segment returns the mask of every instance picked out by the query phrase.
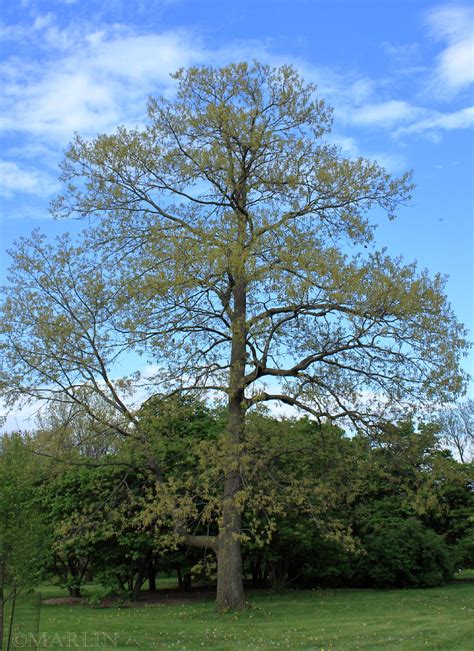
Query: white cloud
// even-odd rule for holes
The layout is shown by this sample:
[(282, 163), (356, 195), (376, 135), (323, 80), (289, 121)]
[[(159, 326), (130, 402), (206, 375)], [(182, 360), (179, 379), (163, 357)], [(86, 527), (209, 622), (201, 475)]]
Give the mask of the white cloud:
[(396, 150), (390, 149), (384, 152), (375, 152), (372, 150), (362, 150), (359, 144), (355, 138), (346, 136), (339, 134), (331, 134), (328, 141), (339, 148), (343, 156), (354, 158), (362, 156), (368, 159), (376, 161), (390, 173), (395, 174), (405, 171), (410, 167), (406, 155)]
[(342, 154), (349, 157), (355, 157), (360, 156), (360, 152), (358, 144), (354, 137), (347, 136), (337, 133), (331, 133), (328, 139), (331, 144), (336, 145), (340, 149)]
[[(355, 126), (370, 127), (381, 129), (389, 129), (395, 137), (412, 134), (424, 133), (438, 142), (441, 131), (447, 131), (471, 128), (474, 124), (474, 108), (470, 107), (447, 113), (443, 113), (435, 110), (412, 105), (407, 102), (394, 100), (385, 102), (365, 105), (347, 112), (346, 122)], [(395, 159), (390, 156), (391, 163), (386, 168), (400, 167)]]
[[(219, 65), (232, 61), (256, 58), (274, 65), (288, 63), (288, 58), (269, 51), (267, 44), (260, 42), (231, 42), (220, 48), (204, 47), (194, 33), (181, 31), (142, 34), (120, 25), (74, 24), (59, 28), (52, 13), (37, 16), (29, 26), (3, 28), (0, 32), (5, 38), (20, 37), (31, 41), (31, 51), (39, 51), (35, 59), (10, 58), (0, 68), (0, 79), (3, 83), (3, 98), (0, 105), (0, 130), (17, 135), (17, 156), (25, 139), (30, 153), (45, 147), (49, 150), (48, 165), (54, 167), (54, 153), (70, 141), (75, 131), (86, 137), (113, 130), (118, 123), (133, 126), (143, 123), (146, 99), (150, 93), (171, 93), (174, 85), (168, 74), (179, 68), (204, 63)], [(386, 80), (377, 82), (361, 74), (311, 66), (305, 61), (292, 58), (292, 62), (306, 79), (318, 84), (318, 95), (336, 107), (336, 124), (340, 127), (368, 127), (393, 131), (396, 135), (425, 132), (438, 133), (442, 130), (468, 127), (472, 123), (469, 110), (445, 115), (396, 99), (375, 101)], [(15, 191), (47, 194), (52, 185), (42, 172), (21, 168), (18, 175), (10, 168), (5, 168), (4, 197)], [(440, 10), (431, 14), (430, 25), (439, 37), (449, 41), (450, 47), (466, 41), (459, 14), (448, 13), (449, 20), (445, 26), (441, 19), (445, 15)], [(358, 154), (358, 145), (352, 134), (339, 133), (331, 138), (350, 157)], [(392, 169), (403, 167), (399, 154), (380, 154)], [(394, 54), (408, 56), (417, 49), (411, 44), (401, 49), (385, 45)], [(46, 159), (38, 155), (43, 167)]]
[(48, 174), (42, 171), (35, 169), (28, 169), (22, 168), (15, 162), (0, 160), (0, 195), (8, 199), (18, 192), (40, 196), (47, 196), (59, 190), (59, 184)]
[(425, 112), (425, 110), (411, 105), (404, 101), (393, 100), (379, 103), (368, 104), (352, 111), (348, 119), (354, 124), (366, 126), (372, 126), (391, 127), (397, 123), (411, 121)]
[(206, 57), (189, 33), (175, 32), (150, 35), (131, 34), (121, 27), (113, 27), (106, 32), (91, 28), (80, 30), (76, 27), (59, 30), (48, 18), (37, 19), (30, 29), (30, 38), (42, 41), (36, 46), (45, 48), (46, 56), (37, 62), (10, 59), (0, 69), (4, 91), (0, 117), (0, 130), (25, 133), (47, 141), (52, 139), (59, 145), (64, 145), (77, 131), (86, 136), (109, 130), (118, 124), (139, 119), (143, 114), (146, 99), (149, 93), (158, 91), (172, 84), (169, 74), (179, 68)]
[(382, 46), (384, 50), (391, 58), (400, 63), (412, 62), (410, 61), (419, 54), (420, 48), (419, 43), (413, 42), (401, 44), (395, 44), (388, 42), (384, 42)]
[(37, 15), (32, 26), (32, 30), (41, 30), (46, 28), (50, 26), (54, 21), (53, 13), (49, 12), (48, 14), (42, 15)]
[(0, 434), (4, 432), (19, 432), (32, 431), (34, 428), (35, 420), (41, 407), (41, 403), (37, 402), (28, 405), (18, 406), (14, 408), (6, 408), (2, 402), (0, 402)]
[(94, 67), (105, 73), (121, 78), (133, 79), (135, 84), (142, 81), (169, 83), (169, 73), (189, 64), (192, 59), (199, 58), (199, 55), (182, 34), (172, 34), (133, 36), (126, 36), (118, 37), (107, 42), (101, 41), (91, 48), (94, 61)]
[(397, 131), (397, 135), (403, 135), (419, 133), (430, 132), (435, 134), (441, 131), (448, 131), (460, 129), (468, 129), (474, 126), (474, 107), (470, 107), (450, 113), (433, 112), (428, 116), (409, 125), (401, 128)]
[(392, 174), (398, 174), (404, 172), (411, 167), (406, 155), (391, 151), (384, 152), (374, 153), (369, 156), (370, 159), (376, 161), (387, 171)]
[[(159, 93), (169, 94), (174, 86), (169, 74), (181, 67), (204, 63), (219, 65), (232, 61), (257, 59), (275, 65), (288, 64), (288, 57), (270, 53), (264, 42), (232, 42), (221, 48), (213, 49), (204, 47), (193, 33), (181, 31), (139, 34), (119, 25), (104, 27), (93, 25), (70, 25), (60, 30), (51, 14), (36, 18), (30, 27), (22, 27), (22, 38), (31, 40), (33, 48), (37, 48), (41, 54), (37, 60), (9, 59), (0, 68), (0, 79), (3, 78), (3, 102), (0, 108), (0, 130), (19, 133), (61, 147), (71, 139), (75, 131), (86, 137), (111, 130), (118, 124), (135, 125), (143, 120), (146, 100), (149, 94)], [(374, 84), (370, 79), (352, 72), (348, 73), (310, 66), (305, 61), (293, 60), (294, 64), (308, 81), (318, 84), (318, 95), (327, 99), (330, 104), (344, 107), (341, 112), (347, 114), (346, 108), (367, 102), (374, 92)]]
[(467, 88), (474, 82), (474, 8), (466, 6), (444, 6), (431, 11), (427, 16), (427, 23), (434, 38), (445, 43), (446, 47), (439, 54), (436, 67), (430, 83), (430, 89), (436, 92), (437, 96), (450, 98)]

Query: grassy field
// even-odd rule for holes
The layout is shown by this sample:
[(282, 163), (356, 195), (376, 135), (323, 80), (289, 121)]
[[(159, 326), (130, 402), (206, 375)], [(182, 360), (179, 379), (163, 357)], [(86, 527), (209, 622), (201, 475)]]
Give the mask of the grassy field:
[[(387, 650), (412, 651), (419, 649), (469, 651), (474, 650), (474, 582), (458, 581), (444, 587), (436, 589), (384, 591), (358, 590), (295, 591), (277, 595), (264, 592), (249, 593), (250, 607), (243, 613), (214, 614), (212, 599), (183, 605), (157, 604), (134, 607), (116, 606), (109, 608), (93, 608), (83, 605), (42, 605), (40, 621), (40, 648), (93, 648), (116, 649), (170, 649), (193, 651), (199, 649), (227, 650), (306, 649), (321, 651)], [(56, 588), (47, 588), (42, 591), (43, 598), (65, 594)]]

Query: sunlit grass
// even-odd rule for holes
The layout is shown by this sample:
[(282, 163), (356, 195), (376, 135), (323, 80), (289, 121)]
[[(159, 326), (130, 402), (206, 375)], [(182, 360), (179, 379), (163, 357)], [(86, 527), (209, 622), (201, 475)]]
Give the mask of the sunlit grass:
[[(235, 650), (246, 649), (259, 650), (279, 648), (285, 649), (340, 650), (373, 650), (386, 649), (408, 651), (419, 649), (472, 651), (474, 647), (474, 584), (459, 582), (440, 588), (421, 590), (376, 591), (368, 590), (337, 590), (288, 592), (278, 595), (266, 592), (249, 593), (250, 606), (245, 612), (216, 615), (212, 600), (183, 605), (142, 605), (135, 607), (92, 608), (82, 605), (44, 605), (41, 612), (40, 629), (50, 648), (64, 648), (66, 640), (74, 640), (75, 645), (85, 641), (96, 648), (119, 649), (173, 649), (192, 651), (196, 649)], [(58, 589), (46, 588), (41, 590), (44, 596), (60, 596)]]

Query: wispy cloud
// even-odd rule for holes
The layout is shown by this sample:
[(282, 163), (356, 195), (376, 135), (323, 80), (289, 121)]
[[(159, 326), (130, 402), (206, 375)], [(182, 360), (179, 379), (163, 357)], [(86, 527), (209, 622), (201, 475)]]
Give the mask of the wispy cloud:
[(441, 112), (433, 109), (416, 106), (404, 101), (393, 101), (371, 104), (356, 108), (349, 113), (347, 119), (349, 123), (362, 127), (377, 129), (389, 129), (394, 137), (425, 133), (431, 137), (440, 135), (441, 131), (448, 131), (471, 128), (474, 124), (474, 106), (449, 112)]
[(144, 118), (145, 100), (150, 93), (169, 92), (173, 85), (170, 73), (193, 64), (223, 64), (233, 61), (258, 59), (276, 66), (292, 61), (307, 80), (317, 83), (319, 96), (327, 99), (329, 103), (342, 108), (356, 106), (368, 101), (375, 91), (374, 81), (356, 72), (343, 72), (324, 67), (309, 66), (307, 62), (276, 53), (264, 42), (231, 42), (217, 48), (203, 43), (196, 34), (181, 30), (158, 33), (140, 33), (120, 25), (101, 26), (80, 24), (58, 27), (53, 14), (38, 15), (30, 25), (0, 27), (0, 39), (29, 42), (39, 53), (36, 60), (12, 57), (0, 66), (0, 77), (4, 90), (0, 113), (0, 130), (25, 134), (61, 146), (68, 142), (76, 130), (86, 137), (111, 129), (120, 123), (133, 124)]
[(18, 432), (33, 431), (35, 420), (37, 417), (42, 404), (35, 402), (34, 404), (8, 409), (0, 401), (0, 433), (5, 432)]
[[(205, 58), (192, 35), (181, 32), (141, 35), (131, 33), (124, 28), (115, 26), (107, 30), (83, 29), (72, 27), (60, 29), (47, 16), (36, 20), (29, 28), (29, 38), (41, 40), (39, 47), (47, 48), (45, 56), (36, 63), (15, 58), (8, 59), (0, 69), (4, 90), (0, 118), (0, 130), (27, 133), (41, 139), (52, 140), (62, 145), (70, 139), (76, 130), (87, 136), (110, 129), (117, 124), (142, 118), (146, 98), (148, 94), (171, 84), (170, 72)], [(4, 30), (3, 37), (10, 37), (12, 30)]]
[(367, 104), (351, 112), (349, 118), (352, 123), (360, 125), (368, 126), (391, 127), (402, 122), (407, 122), (412, 121), (425, 113), (424, 109), (412, 105), (405, 101), (393, 100), (384, 102)]
[[(35, 150), (48, 149), (51, 169), (55, 164), (55, 155), (72, 137), (75, 131), (86, 137), (113, 130), (118, 123), (133, 126), (143, 123), (146, 99), (149, 94), (172, 92), (173, 82), (169, 75), (178, 68), (201, 63), (219, 64), (256, 57), (274, 65), (289, 62), (288, 57), (276, 52), (265, 42), (230, 42), (217, 48), (205, 45), (195, 33), (177, 30), (160, 33), (144, 33), (116, 24), (105, 26), (82, 23), (59, 25), (52, 13), (35, 15), (29, 24), (0, 27), (0, 39), (29, 42), (38, 55), (35, 59), (13, 56), (0, 65), (0, 80), (3, 86), (3, 97), (0, 104), (0, 130), (17, 138), (16, 152), (5, 150), (4, 158), (18, 159), (20, 164), (3, 161), (3, 196), (10, 196), (14, 191), (47, 195), (54, 186), (47, 174), (23, 166), (29, 152), (32, 163)], [(438, 134), (444, 130), (467, 128), (472, 125), (472, 109), (465, 109), (442, 113), (413, 104), (409, 100), (390, 97), (390, 85), (384, 86), (385, 80), (372, 79), (356, 70), (344, 71), (309, 65), (307, 61), (292, 59), (305, 78), (318, 84), (318, 95), (336, 107), (336, 123), (343, 131), (332, 137), (347, 155), (355, 155), (360, 149), (356, 129), (387, 131), (397, 136), (416, 134)], [(470, 41), (468, 25), (473, 13), (469, 8), (451, 8), (432, 11), (427, 18), (432, 34), (446, 44), (437, 61), (436, 74), (452, 92), (465, 87), (474, 73), (474, 69), (467, 66), (467, 53)], [(419, 53), (419, 45), (411, 43), (403, 46), (385, 44), (385, 50), (392, 56), (406, 61)], [(379, 155), (393, 168), (401, 166), (402, 158), (396, 151)], [(24, 143), (26, 148), (23, 157), (19, 152)], [(43, 170), (45, 158), (38, 156)]]
[(21, 167), (15, 162), (0, 160), (0, 197), (9, 198), (18, 192), (35, 195), (42, 197), (48, 196), (58, 191), (60, 186), (56, 180), (47, 173), (37, 169), (27, 169)]
[(428, 116), (409, 125), (402, 127), (397, 131), (397, 135), (404, 135), (430, 132), (435, 134), (444, 131), (450, 131), (460, 129), (468, 129), (474, 127), (474, 107), (470, 107), (450, 113), (433, 112)]
[(440, 97), (451, 98), (474, 83), (474, 7), (449, 5), (438, 7), (427, 14), (427, 24), (433, 37), (437, 40), (443, 42), (445, 46), (438, 56), (435, 69), (430, 82), (430, 89)]
[(398, 63), (409, 63), (420, 53), (420, 44), (416, 42), (412, 42), (400, 44), (396, 44), (388, 42), (384, 42), (382, 45), (384, 50), (392, 59)]

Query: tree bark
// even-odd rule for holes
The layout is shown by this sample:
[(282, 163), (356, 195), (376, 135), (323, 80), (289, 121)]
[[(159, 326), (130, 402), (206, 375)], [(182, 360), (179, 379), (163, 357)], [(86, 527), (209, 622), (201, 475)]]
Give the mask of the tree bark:
[[(217, 554), (217, 585), (216, 608), (220, 611), (230, 609), (240, 609), (245, 607), (246, 603), (243, 585), (242, 563), (240, 533), (241, 525), (241, 517), (240, 508), (236, 503), (234, 498), (231, 496), (224, 499), (221, 528), (218, 539)], [(226, 482), (227, 490), (238, 490), (240, 486), (240, 477), (235, 473), (231, 473), (232, 475)]]
[(227, 433), (229, 448), (227, 461), (228, 469), (225, 480), (220, 528), (216, 546), (217, 562), (217, 586), (216, 609), (220, 611), (230, 609), (243, 609), (246, 604), (243, 583), (242, 561), (240, 536), (241, 530), (241, 506), (238, 499), (242, 483), (239, 465), (240, 445), (243, 439), (245, 427), (244, 386), (246, 355), (246, 285), (242, 265), (234, 277), (233, 298), (232, 341), (229, 386), (228, 421)]
[(156, 579), (156, 575), (157, 569), (155, 563), (152, 558), (148, 566), (148, 577), (149, 591), (155, 592), (157, 590)]

